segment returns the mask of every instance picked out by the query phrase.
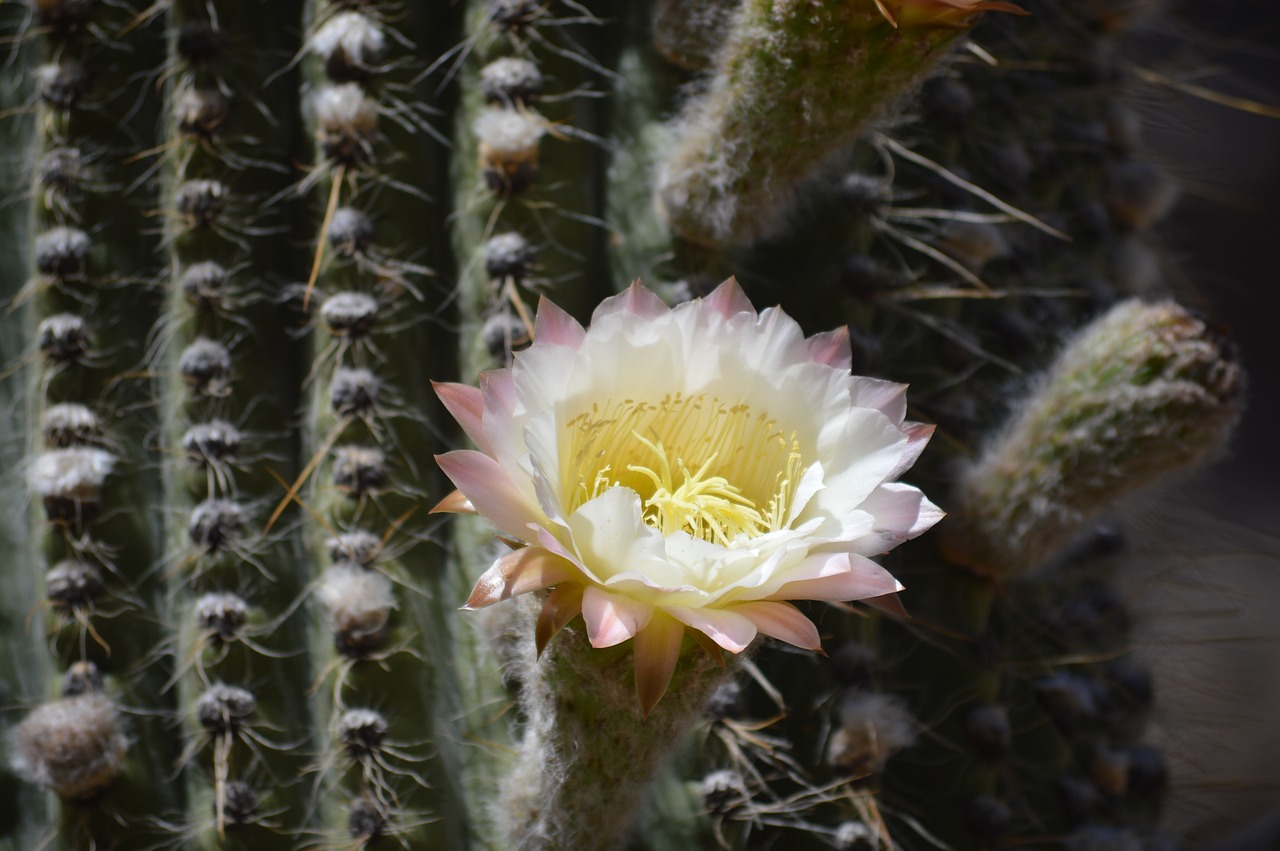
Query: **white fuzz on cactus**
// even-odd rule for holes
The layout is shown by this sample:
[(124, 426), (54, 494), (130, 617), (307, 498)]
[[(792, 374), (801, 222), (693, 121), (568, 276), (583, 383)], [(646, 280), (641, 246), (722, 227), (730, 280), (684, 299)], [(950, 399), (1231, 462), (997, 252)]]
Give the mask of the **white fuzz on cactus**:
[(520, 57), (502, 57), (486, 65), (480, 72), (480, 85), (482, 93), (488, 102), (499, 105), (510, 106), (534, 103), (541, 97), (545, 83), (542, 72), (534, 62)]
[(1080, 532), (1088, 520), (1117, 499), (1221, 453), (1242, 411), (1243, 374), (1230, 349), (1213, 329), (1171, 301), (1153, 304), (1131, 301), (1118, 305), (1083, 331), (1070, 343), (1018, 415), (963, 474), (955, 497), (954, 516), (944, 528), (944, 549), (953, 560), (984, 573), (1013, 577), (1039, 565)]
[(67, 227), (56, 227), (37, 235), (35, 243), (35, 266), (41, 273), (58, 278), (73, 278), (82, 274), (92, 245), (91, 239), (86, 232), (77, 228)]
[(100, 418), (89, 407), (76, 403), (61, 403), (50, 406), (41, 416), (41, 431), (46, 448), (64, 448), (98, 443), (104, 439), (104, 435)]
[(388, 621), (397, 604), (390, 580), (380, 573), (348, 564), (340, 564), (326, 570), (316, 590), (316, 596), (327, 612), (336, 645), (343, 652), (357, 655), (381, 646), (385, 640)]
[(28, 472), (28, 482), (33, 493), (46, 500), (64, 500), (87, 504), (97, 503), (102, 487), (117, 463), (117, 457), (105, 450), (88, 447), (73, 447), (47, 451), (37, 457)]
[(827, 744), (827, 763), (843, 775), (858, 777), (879, 774), (893, 755), (915, 743), (917, 736), (917, 723), (904, 703), (896, 697), (876, 692), (850, 691), (842, 700), (838, 711), (837, 724)]
[(516, 194), (528, 188), (536, 179), (539, 162), (539, 146), (542, 138), (550, 128), (549, 122), (535, 111), (525, 108), (492, 107), (479, 114), (472, 127), (479, 143), (479, 155), (488, 185), (495, 192), (502, 194)]
[(373, 144), (378, 135), (379, 110), (377, 103), (367, 96), (357, 83), (343, 83), (334, 85), (327, 84), (320, 88), (313, 100), (313, 108), (316, 121), (318, 139), (326, 155), (338, 163), (347, 166), (359, 165), (371, 159)]
[(339, 64), (365, 70), (372, 69), (384, 56), (386, 49), (386, 37), (376, 20), (359, 12), (349, 10), (336, 13), (323, 23), (309, 39), (307, 47), (331, 66)]
[(11, 763), (15, 772), (23, 778), (51, 789), (64, 799), (82, 799), (99, 792), (118, 776), (124, 764), (128, 741), (122, 729), (117, 707), (105, 694), (88, 693), (47, 703), (32, 711), (11, 733)]

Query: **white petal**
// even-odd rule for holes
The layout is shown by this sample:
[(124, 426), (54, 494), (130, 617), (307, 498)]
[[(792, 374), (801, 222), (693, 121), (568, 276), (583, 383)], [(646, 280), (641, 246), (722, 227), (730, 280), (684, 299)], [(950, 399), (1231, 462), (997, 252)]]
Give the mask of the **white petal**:
[(873, 556), (886, 552), (901, 543), (916, 537), (929, 529), (945, 516), (945, 512), (929, 501), (919, 489), (902, 483), (887, 483), (877, 487), (860, 508), (873, 516), (873, 531), (857, 541), (854, 548), (860, 555)]
[(849, 385), (849, 396), (853, 406), (871, 408), (881, 411), (895, 424), (901, 424), (905, 418), (907, 385), (868, 377), (852, 376)]
[(579, 559), (601, 581), (607, 583), (614, 575), (627, 571), (639, 571), (659, 585), (670, 587), (682, 585), (684, 578), (665, 557), (665, 540), (657, 530), (643, 522), (639, 496), (629, 488), (615, 487), (579, 507), (566, 521)]

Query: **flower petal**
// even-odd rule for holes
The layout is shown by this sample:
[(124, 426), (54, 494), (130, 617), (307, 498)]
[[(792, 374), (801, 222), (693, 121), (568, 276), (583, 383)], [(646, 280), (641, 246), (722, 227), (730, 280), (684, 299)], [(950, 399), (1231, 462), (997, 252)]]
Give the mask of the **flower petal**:
[(757, 627), (750, 619), (732, 609), (692, 608), (673, 606), (663, 606), (666, 612), (688, 626), (705, 634), (721, 647), (733, 653), (739, 653), (747, 647), (757, 634)]
[(634, 647), (635, 665), (635, 684), (642, 714), (646, 717), (666, 692), (680, 655), (684, 627), (677, 621), (659, 611), (654, 613), (647, 626), (636, 634)]
[(471, 440), (486, 454), (491, 454), (491, 449), (483, 428), (484, 396), (479, 388), (457, 383), (432, 381), (432, 386), (438, 397)]
[(539, 297), (535, 321), (534, 340), (540, 344), (547, 343), (570, 347), (576, 349), (580, 346), (586, 334), (585, 329), (570, 315), (544, 296)]
[(587, 586), (583, 593), (582, 612), (590, 643), (595, 649), (613, 646), (631, 638), (649, 622), (653, 613), (653, 607), (626, 597), (609, 593), (594, 586)]
[(611, 316), (621, 313), (627, 313), (636, 318), (651, 319), (670, 313), (670, 309), (660, 297), (645, 287), (637, 280), (621, 293), (604, 300), (593, 313), (591, 321), (592, 325)]
[(876, 597), (864, 598), (861, 602), (885, 613), (906, 619), (911, 617), (903, 605), (898, 594), (894, 593)]
[(582, 612), (582, 603), (584, 592), (583, 586), (575, 584), (564, 584), (552, 590), (544, 603), (537, 620), (535, 630), (536, 654), (540, 656), (548, 643), (556, 635), (571, 621)]
[(806, 344), (812, 359), (816, 362), (839, 369), (852, 369), (852, 354), (849, 331), (846, 325), (830, 331), (816, 334), (806, 339)]
[(905, 418), (907, 385), (879, 379), (859, 376), (854, 376), (850, 383), (850, 400), (855, 407), (872, 408), (886, 414), (894, 424), (900, 425)]
[(735, 277), (730, 277), (723, 282), (711, 293), (703, 299), (704, 304), (718, 313), (726, 319), (740, 313), (749, 313), (755, 316), (756, 312), (753, 305), (743, 292)]
[(879, 411), (863, 408), (853, 410), (837, 428), (824, 431), (820, 452), (824, 457), (824, 489), (815, 495), (803, 517), (811, 516), (815, 508), (835, 517), (842, 517), (859, 508), (865, 499), (881, 484), (887, 480), (897, 464), (907, 441), (901, 430)]
[(866, 556), (880, 555), (907, 540), (913, 539), (929, 529), (944, 517), (945, 513), (926, 498), (922, 492), (916, 488), (902, 483), (886, 483), (878, 487), (862, 504), (861, 509), (874, 517), (873, 531), (855, 542), (856, 553)]
[(519, 447), (519, 425), (514, 416), (518, 403), (514, 379), (509, 368), (480, 373), (479, 384), (485, 403), (483, 429), (490, 450), (486, 453), (505, 464), (511, 464), (522, 451)]
[(553, 408), (564, 400), (568, 385), (573, 373), (577, 352), (565, 346), (551, 345), (535, 345), (521, 352), (511, 368), (517, 402), (516, 413), (517, 424), (521, 420), (520, 413), (535, 414)]
[(783, 585), (766, 599), (776, 601), (797, 600), (854, 601), (903, 591), (903, 586), (884, 568), (864, 557), (852, 554), (847, 554), (849, 570), (818, 578), (789, 582)]
[(436, 456), (436, 462), (471, 503), (477, 511), (503, 532), (515, 538), (525, 540), (529, 534), (528, 524), (541, 519), (539, 514), (516, 487), (507, 471), (488, 455), (474, 450), (456, 450)]
[(575, 567), (563, 559), (539, 547), (527, 547), (501, 556), (479, 579), (463, 609), (478, 609), (515, 596), (571, 580), (579, 576)]
[(582, 505), (566, 520), (580, 561), (589, 572), (603, 584), (619, 573), (634, 571), (647, 576), (656, 587), (676, 587), (682, 584), (682, 571), (667, 558), (665, 540), (659, 531), (642, 520), (640, 497), (631, 488), (615, 487)]
[(904, 423), (903, 432), (907, 438), (907, 443), (896, 466), (887, 478), (896, 478), (913, 465), (928, 443), (936, 429), (936, 425), (917, 423)]
[(784, 602), (758, 601), (739, 604), (733, 607), (733, 611), (750, 619), (761, 633), (801, 648), (821, 652), (821, 640), (814, 623), (794, 606)]
[(473, 514), (477, 513), (475, 507), (460, 490), (455, 490), (439, 501), (430, 511), (429, 514), (446, 513), (464, 513)]

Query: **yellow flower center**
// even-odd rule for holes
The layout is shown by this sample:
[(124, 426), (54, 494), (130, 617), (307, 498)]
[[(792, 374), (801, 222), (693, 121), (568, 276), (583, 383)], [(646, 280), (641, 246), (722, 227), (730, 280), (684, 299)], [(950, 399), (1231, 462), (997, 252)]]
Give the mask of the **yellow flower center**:
[(767, 414), (753, 412), (747, 403), (730, 403), (705, 395), (672, 394), (657, 402), (625, 400), (597, 405), (566, 423), (570, 435), (561, 479), (570, 490), (565, 501), (569, 512), (613, 487), (626, 486), (637, 492), (642, 500), (644, 521), (667, 535), (683, 530), (700, 539), (726, 545), (740, 537), (752, 538), (784, 527), (804, 464), (794, 433), (788, 437)]

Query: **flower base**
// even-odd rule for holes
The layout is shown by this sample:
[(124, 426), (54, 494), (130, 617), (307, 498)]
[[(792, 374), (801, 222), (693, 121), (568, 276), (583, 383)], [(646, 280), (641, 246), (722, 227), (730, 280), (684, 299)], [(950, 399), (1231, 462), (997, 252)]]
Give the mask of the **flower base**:
[(612, 851), (624, 847), (651, 782), (677, 750), (679, 741), (704, 717), (703, 709), (711, 692), (733, 672), (721, 667), (689, 639), (666, 695), (645, 719), (637, 705), (631, 644), (604, 649), (591, 648), (580, 622), (563, 630), (531, 667), (524, 683), (523, 706), (527, 722), (519, 763), (505, 785), (501, 812), (513, 851), (548, 851), (573, 848), (577, 851)]

